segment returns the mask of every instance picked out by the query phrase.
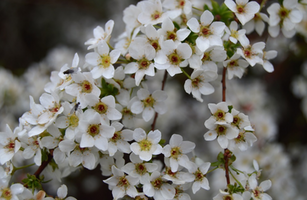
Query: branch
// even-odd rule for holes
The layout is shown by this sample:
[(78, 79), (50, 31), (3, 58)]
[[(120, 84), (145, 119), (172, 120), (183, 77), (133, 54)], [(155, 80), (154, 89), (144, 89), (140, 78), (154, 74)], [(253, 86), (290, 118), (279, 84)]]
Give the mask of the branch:
[(225, 150), (224, 148), (224, 153), (225, 169), (225, 175), (227, 183), (228, 186), (230, 184), (229, 171), (228, 165), (228, 161), (231, 156), (230, 151), (226, 148)]
[[(165, 70), (164, 76), (162, 82), (161, 90), (163, 91), (165, 86), (165, 84), (167, 77), (167, 71)], [(156, 111), (155, 114), (153, 122), (151, 126), (151, 130), (154, 131), (156, 122), (158, 115), (158, 114)]]
[(226, 72), (227, 68), (225, 67), (223, 68), (222, 81), (222, 101), (224, 101), (225, 103), (226, 99)]
[(53, 157), (53, 150), (50, 150), (50, 154), (49, 152), (47, 161), (43, 161), (41, 165), (34, 174), (38, 179), (39, 177), (39, 176), (42, 172), (47, 166), (52, 159)]

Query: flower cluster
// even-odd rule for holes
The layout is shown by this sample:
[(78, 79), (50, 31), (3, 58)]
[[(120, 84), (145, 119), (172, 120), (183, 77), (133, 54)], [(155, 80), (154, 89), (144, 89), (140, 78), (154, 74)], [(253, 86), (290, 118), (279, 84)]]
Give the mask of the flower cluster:
[[(277, 56), (277, 50), (265, 51), (265, 42), (254, 42), (245, 35), (255, 30), (261, 35), (265, 26), (263, 20), (268, 23), (271, 36), (278, 36), (280, 27), (286, 37), (292, 36), (295, 31), (294, 26), (303, 19), (297, 3), (293, 4), (285, 0), (282, 5), (275, 3), (268, 8), (269, 18), (259, 11), (265, 7), (255, 2), (227, 0), (221, 5), (213, 1), (210, 6), (205, 2), (204, 9), (197, 9), (194, 0), (142, 0), (136, 6), (132, 5), (124, 10), (125, 34), (119, 38), (113, 47), (111, 43), (111, 37), (114, 25), (112, 20), (108, 21), (104, 28), (98, 26), (93, 30), (94, 37), (85, 42), (89, 51), (85, 56), (85, 64), (79, 64), (79, 54), (75, 54), (71, 66), (65, 65), (58, 71), (52, 72), (49, 83), (44, 86), (45, 91), (39, 98), (39, 104), (30, 95), (30, 110), (21, 116), (19, 126), (12, 131), (9, 126), (0, 135), (0, 163), (10, 170), (1, 174), (1, 199), (52, 199), (42, 189), (43, 178), (40, 174), (48, 164), (53, 165), (53, 170), (66, 168), (60, 179), (81, 167), (93, 170), (99, 165), (103, 175), (110, 177), (104, 180), (116, 200), (126, 196), (137, 199), (190, 199), (188, 192), (190, 188), (194, 194), (201, 189), (210, 190), (207, 174), (219, 168), (225, 169), (227, 188), (221, 188), (221, 192), (213, 199), (271, 199), (269, 195), (264, 192), (272, 186), (270, 181), (264, 181), (258, 187), (259, 169), (258, 164), (254, 163), (255, 172), (248, 174), (237, 169), (231, 164), (236, 161), (232, 151), (238, 149), (245, 152), (257, 139), (248, 117), (225, 102), (226, 80), (226, 72), (229, 79), (242, 77), (248, 66), (262, 65), (267, 72), (275, 70), (269, 60)], [(219, 145), (224, 151), (219, 154), (216, 162), (206, 162), (194, 155), (195, 143), (184, 140), (180, 134), (171, 135), (169, 143), (165, 143), (162, 132), (156, 128), (157, 117), (167, 112), (168, 95), (164, 90), (167, 77), (183, 76), (182, 89), (201, 103), (204, 95), (215, 93), (214, 81), (218, 80), (222, 70), (223, 101), (217, 104), (211, 103), (208, 106), (212, 116), (203, 123), (208, 130), (203, 136), (206, 141), (217, 140)], [(9, 186), (10, 179), (16, 170), (27, 167), (17, 167), (21, 162), (14, 159), (32, 160), (40, 169), (23, 180), (24, 185), (16, 183)], [(63, 184), (58, 190), (56, 199), (75, 199), (67, 196), (67, 187)], [(151, 85), (149, 79), (157, 77), (160, 72), (164, 72), (161, 86)], [(239, 182), (230, 170), (246, 176)], [(230, 174), (236, 182), (230, 183)]]

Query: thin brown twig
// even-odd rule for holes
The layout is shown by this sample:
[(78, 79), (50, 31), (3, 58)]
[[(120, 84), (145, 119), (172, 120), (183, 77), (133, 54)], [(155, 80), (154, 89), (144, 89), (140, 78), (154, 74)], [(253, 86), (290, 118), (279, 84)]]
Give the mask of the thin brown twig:
[(223, 68), (222, 83), (222, 101), (224, 101), (225, 103), (226, 99), (226, 72), (227, 68), (225, 67)]
[(48, 154), (48, 158), (45, 162), (44, 160), (41, 165), (34, 174), (39, 180), (39, 177), (42, 172), (48, 165), (52, 159), (53, 157), (53, 150), (50, 150), (50, 153)]
[[(164, 76), (162, 82), (161, 90), (163, 91), (164, 89), (167, 77), (167, 71), (165, 70)], [(158, 115), (158, 114), (156, 111), (155, 114), (153, 122), (151, 126), (151, 130), (154, 131), (156, 122)]]
[(230, 151), (226, 148), (225, 150), (224, 148), (224, 153), (225, 169), (225, 175), (227, 183), (228, 186), (230, 184), (229, 171), (228, 161), (231, 155), (230, 156)]

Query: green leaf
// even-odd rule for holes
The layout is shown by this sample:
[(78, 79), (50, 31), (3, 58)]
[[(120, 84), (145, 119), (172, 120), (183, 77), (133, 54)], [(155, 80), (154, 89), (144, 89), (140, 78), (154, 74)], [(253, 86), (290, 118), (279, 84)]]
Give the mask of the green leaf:
[(229, 109), (228, 111), (230, 114), (233, 108), (233, 106), (231, 105), (229, 105), (228, 108)]
[(222, 163), (224, 163), (224, 153), (222, 152), (220, 152), (217, 157), (217, 160)]
[(33, 193), (35, 189), (40, 190), (42, 189), (41, 180), (36, 177), (35, 175), (27, 174), (27, 178), (23, 179), (22, 181), (25, 185), (27, 187), (33, 191)]
[(105, 79), (102, 79), (101, 82), (101, 86), (100, 90), (101, 90), (100, 98), (110, 95), (115, 96), (118, 94), (119, 94), (119, 90), (112, 84), (106, 82)]

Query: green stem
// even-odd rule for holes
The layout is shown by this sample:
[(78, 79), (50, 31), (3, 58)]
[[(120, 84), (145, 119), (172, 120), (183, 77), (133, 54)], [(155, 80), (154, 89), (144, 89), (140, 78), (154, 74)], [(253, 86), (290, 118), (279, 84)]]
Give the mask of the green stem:
[(36, 164), (34, 163), (20, 167), (17, 167), (13, 166), (13, 169), (11, 175), (15, 175), (13, 174), (18, 170), (33, 166), (34, 165)]
[(237, 169), (232, 166), (229, 167), (234, 171), (238, 173), (238, 172), (244, 174), (244, 172)]
[(182, 67), (181, 70), (189, 79), (191, 79), (190, 75), (186, 74), (188, 73), (184, 71)]
[(199, 8), (193, 6), (192, 8), (199, 11), (203, 12), (203, 10)]
[(217, 169), (219, 168), (217, 167), (215, 168), (214, 168), (208, 171), (206, 174), (210, 173), (216, 170)]
[(229, 171), (234, 180), (243, 188), (244, 188), (242, 184), (238, 181), (230, 170)]

